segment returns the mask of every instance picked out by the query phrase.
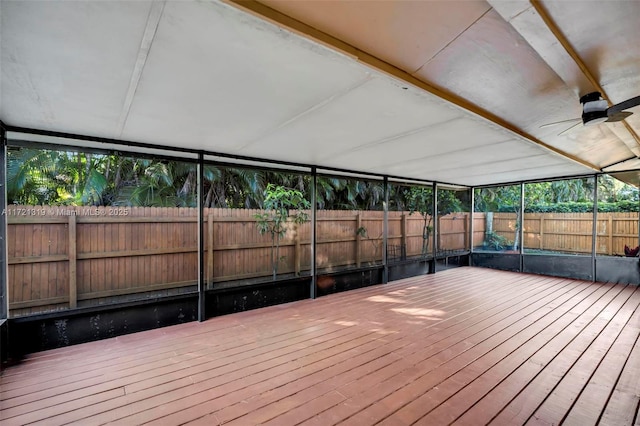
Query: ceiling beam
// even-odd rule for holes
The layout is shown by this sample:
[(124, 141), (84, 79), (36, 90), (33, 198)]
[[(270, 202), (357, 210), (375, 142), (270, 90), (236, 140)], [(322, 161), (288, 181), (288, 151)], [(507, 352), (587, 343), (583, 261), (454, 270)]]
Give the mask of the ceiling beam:
[(578, 157), (550, 145), (536, 138), (488, 111), (456, 95), (417, 78), (399, 68), (330, 35), (282, 13), (254, 0), (221, 0), (224, 2), (260, 18), (271, 22), (279, 26), (284, 27), (304, 37), (310, 38), (332, 49), (340, 52), (366, 65), (428, 92), (476, 115), (514, 134), (528, 142), (535, 144), (547, 150), (591, 169), (599, 171), (599, 167)]
[(126, 124), (136, 92), (138, 88), (143, 71), (154, 39), (157, 31), (158, 26), (164, 10), (165, 1), (156, 1), (151, 4), (144, 32), (138, 52), (138, 55), (132, 73), (123, 105), (121, 111), (114, 137), (121, 138), (124, 128)]
[[(577, 103), (580, 96), (597, 90), (611, 107), (612, 103), (606, 92), (551, 17), (542, 3), (538, 0), (521, 0), (506, 2), (502, 0), (487, 0), (492, 7), (515, 29), (575, 94)], [(640, 138), (624, 119), (619, 126), (610, 126), (611, 131), (625, 144), (634, 155), (640, 156)]]
[[(589, 80), (608, 103), (611, 107), (613, 104), (606, 92), (579, 56), (575, 50), (561, 32), (558, 27), (549, 15), (543, 5), (537, 0), (530, 0), (532, 5), (536, 11), (541, 17), (549, 29)], [(635, 146), (630, 146), (625, 140), (621, 138), (632, 151), (635, 155), (639, 155), (640, 142), (640, 138), (631, 126), (624, 120), (620, 123), (622, 123), (624, 127), (634, 139), (636, 144)]]
[(561, 31), (549, 15), (543, 5), (538, 1), (534, 0), (530, 0), (531, 5), (537, 14), (542, 20), (555, 39), (558, 41), (570, 58), (577, 66), (582, 74), (589, 82), (592, 88), (593, 89), (577, 93), (580, 97), (592, 91), (599, 91), (607, 100), (604, 90), (574, 49)]

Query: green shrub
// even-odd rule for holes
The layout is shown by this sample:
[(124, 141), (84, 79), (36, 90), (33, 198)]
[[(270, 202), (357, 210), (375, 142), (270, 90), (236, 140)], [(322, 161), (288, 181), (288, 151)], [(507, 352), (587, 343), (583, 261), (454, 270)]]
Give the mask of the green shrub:
[[(589, 213), (593, 211), (593, 204), (590, 202), (562, 202), (564, 203), (548, 204), (539, 204), (526, 206), (525, 211), (527, 213)], [(598, 203), (598, 211), (603, 213), (612, 212), (638, 212), (639, 208), (638, 202), (625, 200), (626, 201), (612, 202), (602, 202)], [(497, 212), (514, 212), (513, 207), (500, 207)]]

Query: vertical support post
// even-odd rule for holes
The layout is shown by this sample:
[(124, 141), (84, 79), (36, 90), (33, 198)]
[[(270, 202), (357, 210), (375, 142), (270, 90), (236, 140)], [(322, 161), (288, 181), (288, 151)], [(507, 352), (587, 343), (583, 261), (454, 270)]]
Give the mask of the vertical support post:
[(438, 202), (437, 189), (437, 184), (434, 182), (432, 185), (432, 212), (431, 212), (433, 220), (433, 237), (432, 235), (433, 242), (433, 246), (432, 251), (433, 259), (429, 267), (429, 273), (436, 273), (436, 257), (438, 249), (437, 245), (439, 229), (438, 228), (438, 217), (437, 213), (438, 209), (437, 206)]
[[(2, 320), (8, 317), (9, 310), (8, 303), (8, 282), (7, 253), (8, 249), (6, 237), (7, 233), (7, 219), (6, 210), (7, 206), (6, 193), (6, 177), (7, 155), (7, 144), (4, 123), (0, 122), (0, 137), (1, 141), (0, 148), (0, 208), (2, 213), (0, 216), (0, 325)], [(1, 355), (4, 355), (5, 350), (0, 350)], [(4, 342), (0, 334), (0, 342)]]
[(197, 222), (198, 226), (198, 321), (201, 322), (206, 319), (206, 312), (205, 295), (206, 295), (204, 247), (204, 201), (203, 197), (204, 173), (204, 153), (200, 151), (198, 155), (197, 172), (198, 177), (197, 188), (198, 218)]
[(470, 218), (470, 248), (469, 265), (473, 267), (473, 256), (475, 240), (475, 188), (471, 187), (470, 189), (471, 195), (470, 193), (471, 206), (470, 211), (471, 209)]
[[(613, 254), (613, 217), (611, 213), (609, 213), (608, 220), (608, 254), (611, 255)], [(597, 249), (597, 244), (596, 247)]]
[(359, 267), (361, 266), (361, 236), (360, 232), (361, 226), (361, 214), (357, 212), (355, 219), (356, 236), (355, 237), (355, 256), (356, 266)]
[(539, 221), (539, 227), (540, 233), (539, 231), (540, 241), (539, 246), (540, 250), (544, 250), (544, 213), (541, 213), (541, 215)]
[(0, 120), (0, 214), (0, 315), (0, 363), (4, 363), (9, 358), (9, 354), (11, 350), (8, 337), (9, 335), (9, 325), (7, 319), (9, 315), (9, 292), (8, 269), (7, 265), (8, 259), (7, 228), (7, 219), (6, 210), (7, 206), (6, 189), (7, 146), (6, 135), (6, 130), (3, 122)]
[(317, 285), (316, 287), (317, 277), (316, 248), (317, 242), (317, 193), (316, 189), (317, 181), (317, 169), (313, 166), (311, 171), (312, 175), (311, 196), (311, 211), (310, 217), (311, 221), (310, 232), (310, 257), (311, 268), (310, 272), (311, 276), (310, 291), (310, 298), (314, 300), (317, 296)]
[(301, 248), (299, 230), (299, 226), (297, 223), (294, 227), (294, 241), (295, 245), (294, 252), (294, 266), (295, 276), (300, 276), (301, 268)]
[(76, 218), (75, 214), (68, 216), (68, 259), (69, 263), (68, 267), (69, 281), (69, 306), (71, 310), (77, 307), (77, 241)]
[(598, 206), (598, 174), (593, 175), (594, 181), (594, 189), (593, 198), (594, 202), (593, 207), (592, 239), (591, 268), (592, 277), (592, 281), (596, 282), (596, 267), (597, 227), (597, 222), (598, 214), (597, 216)]
[(382, 252), (383, 271), (382, 282), (383, 284), (388, 282), (389, 277), (388, 262), (388, 255), (387, 251), (388, 245), (388, 211), (389, 191), (388, 178), (386, 175), (383, 179), (384, 200), (383, 205), (383, 229)]
[(213, 287), (214, 270), (214, 229), (213, 213), (209, 212), (207, 219), (207, 278), (206, 282)]
[(525, 185), (521, 181), (520, 186), (520, 222), (515, 226), (519, 226), (519, 236), (520, 240), (519, 251), (519, 256), (520, 260), (519, 265), (520, 272), (524, 271), (524, 259), (523, 255), (524, 251), (524, 225), (525, 203)]

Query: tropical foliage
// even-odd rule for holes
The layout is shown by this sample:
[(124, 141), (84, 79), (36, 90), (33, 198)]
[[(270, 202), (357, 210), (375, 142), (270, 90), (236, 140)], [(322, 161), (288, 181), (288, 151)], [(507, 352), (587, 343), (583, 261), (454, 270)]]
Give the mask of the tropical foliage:
[[(593, 210), (595, 182), (593, 178), (582, 178), (545, 182), (531, 183), (525, 184), (525, 212), (588, 212)], [(627, 184), (609, 175), (602, 175), (597, 178), (599, 211), (638, 211), (639, 192), (637, 187)], [(520, 208), (520, 185), (512, 185), (477, 189), (475, 195), (475, 211), (513, 212)]]
[(264, 191), (264, 213), (259, 213), (254, 215), (260, 234), (270, 234), (272, 242), (271, 251), (271, 256), (273, 279), (276, 279), (278, 267), (280, 260), (279, 251), (281, 238), (285, 236), (288, 226), (291, 222), (297, 225), (307, 222), (309, 218), (308, 214), (303, 210), (310, 208), (310, 204), (301, 191), (284, 187), (279, 185), (268, 184)]
[[(197, 206), (197, 166), (192, 162), (78, 151), (65, 151), (12, 146), (8, 151), (7, 178), (7, 194), (9, 204), (49, 205)], [(204, 177), (202, 203), (206, 207), (247, 208), (263, 208), (266, 187), (271, 183), (300, 191), (306, 199), (310, 199), (312, 179), (309, 175), (280, 171), (235, 167), (206, 166), (203, 171)], [(588, 211), (593, 202), (595, 182), (594, 178), (584, 178), (525, 184), (525, 211)], [(319, 209), (340, 209), (383, 210), (384, 188), (381, 181), (317, 176), (316, 194)], [(607, 174), (597, 179), (599, 211), (635, 211), (634, 202), (638, 202), (638, 188), (624, 183)], [(476, 189), (475, 211), (518, 211), (520, 204), (520, 187), (516, 185)], [(431, 197), (427, 195), (431, 188), (397, 185), (390, 185), (389, 198), (390, 208), (394, 210), (409, 210), (417, 213), (430, 212)], [(460, 207), (450, 201), (458, 198), (462, 203), (461, 192), (449, 199), (446, 191), (439, 193), (439, 213), (443, 215)]]
[(197, 177), (195, 164), (173, 161), (165, 161), (114, 155), (97, 154), (84, 152), (47, 150), (26, 148), (11, 148), (8, 152), (7, 181), (8, 203), (13, 204), (40, 205), (108, 205), (113, 206), (124, 205), (147, 206), (195, 206), (197, 197)]
[[(573, 213), (592, 212), (594, 207), (594, 197), (596, 185), (596, 180), (591, 177), (586, 178), (570, 179), (546, 182), (529, 183), (524, 185), (524, 213)], [(520, 232), (518, 227), (521, 222), (521, 190), (520, 185), (510, 185), (475, 189), (475, 211), (486, 212), (507, 212), (516, 213), (516, 225), (514, 231), (513, 248), (518, 249)], [(636, 212), (640, 211), (638, 188), (623, 182), (610, 175), (600, 175), (597, 180), (597, 188), (598, 198), (597, 209), (601, 212)], [(489, 237), (485, 235), (485, 243), (489, 244)]]
[[(97, 205), (159, 206), (197, 206), (197, 168), (195, 163), (172, 160), (75, 151), (65, 151), (16, 147), (11, 147), (8, 152), (7, 184), (8, 202), (12, 204), (39, 205)], [(300, 191), (306, 199), (310, 199), (312, 180), (310, 175), (250, 168), (205, 166), (202, 203), (206, 207), (237, 208), (262, 208), (265, 201), (265, 190), (270, 183)], [(357, 209), (382, 210), (385, 191), (382, 182), (321, 176), (317, 176), (317, 199), (319, 209)]]
[[(422, 242), (421, 256), (427, 256), (429, 252), (432, 233), (433, 231), (433, 188), (429, 187), (413, 186), (409, 187), (400, 187), (396, 194), (396, 198), (407, 200), (402, 204), (409, 210), (410, 214), (418, 213), (423, 219)], [(463, 205), (468, 191), (455, 191), (443, 189), (438, 191), (437, 198), (438, 216), (444, 216), (454, 212), (468, 211), (470, 207)], [(403, 194), (403, 197), (398, 197), (399, 194)]]

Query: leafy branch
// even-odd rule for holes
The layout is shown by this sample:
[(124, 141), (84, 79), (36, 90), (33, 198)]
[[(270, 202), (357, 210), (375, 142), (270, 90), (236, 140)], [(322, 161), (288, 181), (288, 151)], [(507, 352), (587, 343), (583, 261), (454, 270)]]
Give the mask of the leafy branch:
[[(257, 222), (257, 226), (258, 230), (261, 235), (270, 234), (272, 242), (271, 249), (271, 255), (273, 278), (275, 281), (277, 275), (278, 265), (281, 260), (279, 256), (280, 242), (281, 238), (285, 236), (288, 228), (288, 223), (293, 223), (297, 225), (310, 221), (307, 213), (302, 210), (310, 209), (310, 202), (306, 199), (301, 191), (273, 184), (268, 184), (264, 191), (264, 202), (263, 207), (265, 212), (253, 215)], [(291, 209), (296, 212), (291, 214)]]

